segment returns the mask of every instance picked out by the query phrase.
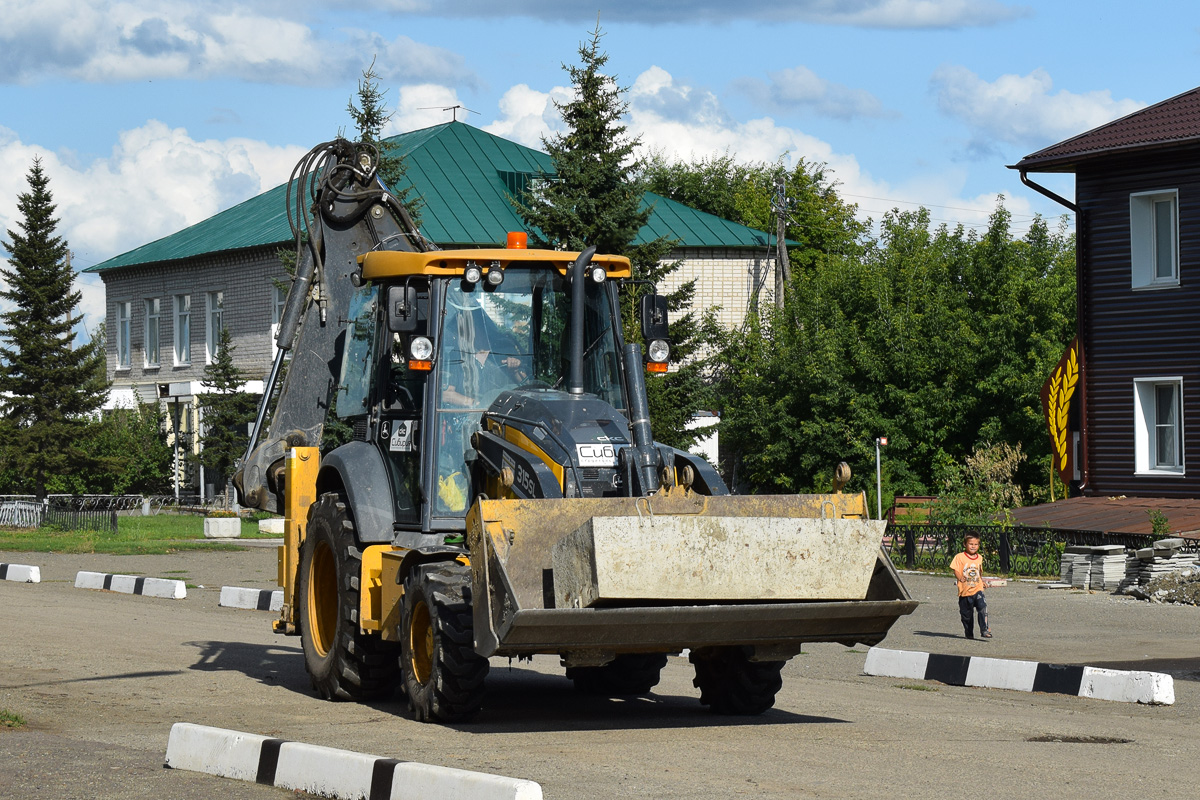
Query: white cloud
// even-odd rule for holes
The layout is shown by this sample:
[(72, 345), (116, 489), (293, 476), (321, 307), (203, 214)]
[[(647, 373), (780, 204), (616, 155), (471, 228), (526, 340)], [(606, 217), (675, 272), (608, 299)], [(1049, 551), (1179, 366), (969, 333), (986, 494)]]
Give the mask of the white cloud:
[[(110, 156), (77, 166), (51, 150), (21, 141), (10, 131), (0, 128), (0, 227), (7, 231), (17, 225), (16, 197), (27, 190), (26, 176), (34, 158), (40, 156), (57, 209), (58, 233), (66, 239), (81, 269), (177, 231), (285, 181), (305, 150), (300, 147), (276, 147), (248, 139), (194, 141), (183, 128), (171, 128), (153, 119), (137, 129), (122, 132)], [(103, 319), (103, 294), (96, 277), (83, 277), (81, 284), (86, 329), (90, 330)]]
[(554, 104), (568, 102), (572, 96), (572, 88), (557, 86), (546, 92), (537, 91), (524, 84), (519, 84), (506, 91), (499, 101), (500, 118), (482, 127), (486, 131), (535, 149), (543, 149), (542, 139), (564, 130), (561, 118)]
[(433, 84), (420, 84), (401, 87), (395, 113), (383, 132), (385, 136), (421, 129), (448, 122), (455, 118), (469, 122), (470, 112), (463, 108), (453, 108), (461, 105), (454, 88)]
[(294, 6), (276, 2), (208, 3), (197, 0), (41, 0), (35, 4), (18, 0), (0, 0), (0, 83), (31, 83), (53, 77), (88, 82), (114, 82), (153, 78), (205, 79), (231, 77), (257, 82), (299, 85), (331, 85), (360, 76), (370, 54), (376, 55), (379, 78), (391, 81), (456, 81), (472, 85), (477, 81), (460, 55), (401, 36), (389, 39), (367, 30), (339, 29), (334, 37), (302, 21)]
[[(641, 137), (643, 144), (650, 149), (683, 159), (706, 156), (727, 151), (745, 161), (773, 161), (785, 155), (785, 162), (791, 164), (798, 157), (835, 166), (847, 175), (860, 175), (861, 171), (852, 155), (837, 154), (828, 143), (792, 128), (780, 126), (770, 117), (741, 121), (733, 120), (721, 107), (716, 97), (710, 93), (697, 91), (677, 81), (662, 68), (653, 67), (637, 77), (628, 95), (630, 107), (629, 124), (631, 133)], [(692, 111), (681, 106), (680, 98), (692, 98)]]
[[(781, 3), (777, 0), (744, 0), (735, 4), (723, 0), (609, 0), (602, 9), (603, 19), (610, 22), (675, 23), (685, 20), (723, 24), (736, 19), (749, 19), (775, 22), (794, 21), (873, 28), (925, 29), (988, 26), (1030, 15), (1029, 8), (993, 0), (793, 0)], [(544, 20), (589, 22), (595, 20), (597, 6), (593, 0), (519, 0), (499, 4), (491, 0), (377, 0), (365, 0), (366, 4), (384, 10), (420, 12), (441, 16), (490, 17), (526, 16)]]
[[(984, 225), (995, 208), (996, 192), (964, 196), (968, 175), (966, 169), (926, 170), (898, 185), (876, 178), (863, 168), (855, 154), (838, 152), (830, 143), (765, 117), (744, 121), (732, 120), (713, 93), (683, 84), (661, 67), (652, 67), (636, 77), (627, 97), (631, 109), (626, 121), (631, 135), (640, 137), (644, 148), (681, 161), (729, 153), (743, 162), (783, 160), (785, 166), (794, 166), (800, 157), (809, 163), (822, 164), (844, 198), (860, 207), (860, 217), (878, 220), (891, 209), (914, 210), (922, 204), (929, 206), (934, 223)], [(569, 100), (571, 88), (558, 86), (545, 93), (520, 84), (506, 92), (501, 102), (502, 116), (484, 129), (540, 150), (540, 138), (563, 130), (562, 122), (551, 100)], [(1007, 199), (1006, 206), (1015, 215), (1014, 230), (1021, 231), (1033, 212), (1025, 196)]]
[(1029, 147), (1042, 147), (1076, 135), (1140, 109), (1144, 105), (1134, 100), (1114, 100), (1109, 90), (1078, 94), (1063, 90), (1053, 92), (1053, 81), (1046, 71), (1039, 68), (1026, 75), (1006, 74), (989, 83), (965, 67), (945, 64), (935, 72), (931, 80), (941, 112), (967, 123), (973, 134), (972, 148), (985, 149), (997, 141)]
[[(997, 192), (965, 193), (969, 172), (960, 166), (937, 170), (923, 170), (906, 180), (895, 184), (872, 175), (853, 153), (839, 152), (828, 142), (777, 122), (770, 117), (735, 122), (721, 111), (716, 98), (678, 83), (668, 72), (656, 67), (638, 76), (630, 90), (629, 132), (640, 137), (645, 147), (682, 161), (727, 153), (742, 161), (781, 161), (790, 168), (802, 157), (807, 163), (825, 165), (827, 177), (836, 182), (843, 199), (858, 206), (860, 218), (872, 218), (877, 223), (889, 210), (915, 210), (923, 205), (929, 208), (934, 225), (963, 223), (968, 226), (984, 226), (996, 206)], [(1027, 196), (1006, 197), (1005, 205), (1014, 216), (1013, 231), (1022, 233), (1034, 212)], [(689, 96), (696, 99), (697, 113), (682, 113), (676, 105), (659, 103), (656, 96), (665, 93), (674, 98)], [(675, 109), (671, 118), (659, 112), (664, 105)]]
[(766, 107), (787, 111), (810, 109), (818, 114), (846, 120), (863, 117), (883, 117), (896, 115), (885, 110), (879, 99), (866, 90), (853, 88), (824, 79), (805, 66), (791, 68), (769, 73), (769, 82), (748, 78), (737, 82), (735, 86), (746, 93), (751, 99)]

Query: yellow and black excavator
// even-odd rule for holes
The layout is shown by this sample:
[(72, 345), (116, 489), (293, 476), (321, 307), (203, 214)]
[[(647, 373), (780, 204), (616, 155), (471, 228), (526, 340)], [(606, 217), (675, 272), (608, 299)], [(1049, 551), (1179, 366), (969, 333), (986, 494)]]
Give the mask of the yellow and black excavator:
[[(403, 690), (418, 720), (455, 722), (470, 718), (482, 708), (489, 658), (556, 654), (579, 690), (613, 695), (643, 694), (655, 686), (669, 655), (688, 651), (702, 703), (721, 714), (758, 714), (773, 706), (784, 664), (808, 642), (879, 643), (896, 620), (916, 607), (880, 546), (884, 522), (868, 520), (864, 495), (840, 492), (848, 472), (824, 495), (733, 496), (705, 458), (654, 442), (646, 399), (646, 373), (664, 372), (669, 353), (666, 298), (645, 293), (639, 306), (644, 346), (624, 343), (617, 292), (633, 280), (629, 260), (619, 256), (527, 249), (521, 233), (494, 249), (441, 250), (422, 236), (403, 207), (377, 177), (377, 148), (338, 139), (313, 148), (292, 174), (287, 208), (297, 240), (298, 260), (278, 334), (278, 353), (236, 482), (242, 504), (286, 516), (278, 579), (285, 597), (276, 632), (301, 636), (306, 668), (317, 693), (331, 699), (369, 699)], [(323, 426), (331, 410), (353, 430), (353, 440), (320, 455)]]

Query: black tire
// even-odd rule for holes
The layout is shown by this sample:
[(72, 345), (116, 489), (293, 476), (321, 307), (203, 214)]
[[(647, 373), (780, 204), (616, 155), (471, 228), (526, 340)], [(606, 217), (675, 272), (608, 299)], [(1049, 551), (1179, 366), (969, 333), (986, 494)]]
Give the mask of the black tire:
[(565, 676), (573, 682), (576, 690), (586, 694), (606, 696), (633, 696), (646, 694), (659, 683), (661, 671), (667, 662), (666, 654), (621, 654), (609, 663), (599, 667), (567, 667)]
[(386, 698), (392, 694), (399, 679), (398, 646), (377, 636), (361, 633), (358, 623), (361, 552), (356, 543), (354, 526), (344, 501), (336, 492), (321, 496), (311, 509), (305, 539), (301, 549), (298, 589), (298, 615), (306, 670), (317, 693), (329, 700), (360, 700)]
[(786, 661), (753, 662), (748, 659), (753, 650), (748, 647), (715, 647), (691, 652), (689, 658), (696, 670), (693, 685), (701, 690), (700, 702), (715, 713), (723, 715), (755, 715), (763, 713), (774, 705), (776, 695), (782, 686), (781, 671)]
[(418, 721), (463, 722), (475, 716), (482, 707), (489, 662), (474, 651), (470, 568), (457, 562), (436, 562), (415, 567), (405, 578), (402, 620), (400, 625), (401, 659), (404, 687), (410, 707)]

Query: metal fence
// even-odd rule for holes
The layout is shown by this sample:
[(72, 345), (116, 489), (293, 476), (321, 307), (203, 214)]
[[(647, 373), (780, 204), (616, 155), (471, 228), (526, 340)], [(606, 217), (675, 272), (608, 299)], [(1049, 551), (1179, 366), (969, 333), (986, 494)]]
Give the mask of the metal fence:
[(18, 495), (0, 495), (0, 526), (20, 528), (52, 527), (69, 531), (85, 530), (109, 533), (117, 533), (120, 518), (133, 515), (156, 515), (162, 513), (203, 514), (216, 508), (226, 508), (223, 495), (203, 503), (197, 495), (73, 495), (50, 495), (43, 501), (38, 501), (34, 496)]
[(44, 505), (31, 495), (0, 495), (0, 527), (36, 528), (40, 525), (44, 511)]
[(41, 527), (52, 527), (64, 530), (86, 530), (104, 533), (116, 533), (118, 529), (118, 513), (142, 509), (143, 499), (140, 495), (59, 495), (48, 495)]
[[(1077, 545), (1091, 546), (1119, 544), (1129, 549), (1149, 547), (1156, 537), (1149, 535), (1119, 535), (1096, 531), (1085, 531), (1017, 526), (988, 526), (936, 524), (899, 525), (889, 524), (884, 539), (884, 548), (898, 568), (947, 571), (954, 555), (963, 550), (963, 537), (968, 533), (979, 535), (985, 571), (994, 574), (1034, 576), (1050, 576), (1059, 574), (1061, 555), (1066, 547)], [(1194, 541), (1184, 548), (1198, 546)]]

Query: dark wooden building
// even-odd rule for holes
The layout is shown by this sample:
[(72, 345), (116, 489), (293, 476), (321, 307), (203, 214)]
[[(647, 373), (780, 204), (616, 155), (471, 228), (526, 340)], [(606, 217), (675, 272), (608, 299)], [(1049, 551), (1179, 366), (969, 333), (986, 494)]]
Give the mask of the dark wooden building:
[[(1043, 392), (1051, 437), (1063, 454), (1056, 464), (1078, 493), (1089, 496), (1200, 498), (1200, 87), (1034, 153), (1014, 165), (1026, 184), (1077, 211), (1078, 334), (1074, 359), (1066, 358)], [(1075, 173), (1076, 188), (1074, 204), (1052, 193), (1029, 178), (1028, 173)]]

